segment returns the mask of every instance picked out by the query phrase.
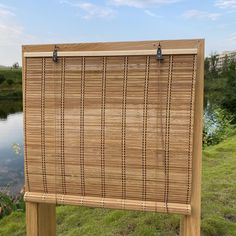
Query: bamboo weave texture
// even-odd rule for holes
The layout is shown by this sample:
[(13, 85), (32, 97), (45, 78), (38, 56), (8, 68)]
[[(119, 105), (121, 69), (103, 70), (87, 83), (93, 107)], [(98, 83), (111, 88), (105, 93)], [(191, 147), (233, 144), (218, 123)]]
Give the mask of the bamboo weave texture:
[(190, 214), (193, 138), (193, 126), (195, 87), (197, 60), (195, 55), (165, 55), (163, 62), (158, 62), (155, 56), (134, 56), (60, 57), (56, 64), (49, 57), (25, 58), (24, 83), (25, 146), (25, 181), (26, 187), (25, 200), (30, 201), (50, 203), (84, 205), (88, 206), (149, 211), (168, 212), (183, 214)]

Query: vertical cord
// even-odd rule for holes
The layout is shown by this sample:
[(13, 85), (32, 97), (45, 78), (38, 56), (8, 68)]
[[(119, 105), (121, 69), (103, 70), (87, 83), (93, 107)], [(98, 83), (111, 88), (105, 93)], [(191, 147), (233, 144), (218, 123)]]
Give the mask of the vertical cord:
[[(160, 155), (162, 158), (162, 150), (164, 150), (164, 140), (163, 123), (163, 112), (162, 105), (161, 82), (161, 60), (158, 60), (157, 80), (157, 98), (159, 101), (159, 106), (160, 114), (158, 114), (156, 115), (161, 117), (159, 118), (160, 124), (160, 136), (157, 132), (157, 137), (160, 137), (161, 139), (160, 141), (161, 145), (159, 151), (161, 152)], [(157, 180), (157, 172), (158, 162), (158, 158), (156, 158), (156, 173), (155, 171), (156, 176), (155, 176)], [(155, 203), (155, 211), (157, 211), (157, 206)], [(157, 124), (157, 131), (158, 129), (158, 122)], [(157, 140), (157, 144), (159, 141), (160, 140)], [(158, 150), (158, 146), (157, 145), (157, 150)], [(157, 156), (158, 154), (158, 152), (157, 151)]]
[(56, 90), (57, 92), (56, 83), (56, 63), (52, 62), (53, 64), (53, 77), (52, 75), (53, 80), (53, 84), (54, 102), (54, 158), (55, 176), (55, 190), (54, 188), (55, 194), (55, 204), (57, 205), (58, 198), (57, 195), (57, 118), (58, 120), (57, 113), (57, 105)]
[(103, 57), (103, 68), (102, 83), (102, 87), (101, 106), (101, 179), (102, 205), (104, 207), (105, 189), (105, 120), (106, 96), (106, 76), (107, 58), (105, 57)]
[[(80, 168), (81, 186), (81, 191), (82, 199), (85, 195), (85, 185), (84, 166), (84, 105), (85, 87), (85, 57), (82, 57), (81, 66), (81, 88), (80, 95), (81, 93), (80, 102)], [(82, 205), (82, 201), (81, 199), (81, 203)]]
[(123, 202), (122, 203), (124, 209), (125, 205), (124, 207), (124, 201), (126, 198), (126, 109), (127, 103), (126, 105), (127, 99), (127, 86), (128, 68), (128, 56), (124, 57), (124, 71), (123, 88), (123, 92), (122, 111), (122, 136), (121, 145), (122, 151), (121, 150), (122, 163), (122, 198)]
[[(146, 178), (147, 173), (146, 158), (147, 140), (147, 124), (148, 106), (149, 79), (150, 60), (150, 56), (147, 56), (146, 59), (145, 79), (144, 88), (144, 92), (143, 111), (143, 125), (142, 144), (142, 201), (145, 202), (146, 200)], [(145, 210), (144, 208), (144, 204), (143, 206), (143, 210)]]
[(45, 144), (45, 58), (42, 58), (42, 69), (41, 86), (41, 147), (42, 165), (42, 171), (43, 183), (44, 193), (47, 193), (48, 191), (47, 185), (46, 162), (46, 158), (45, 153), (46, 155)]
[(30, 185), (29, 176), (28, 163), (27, 140), (27, 79), (27, 67), (28, 59), (26, 58), (24, 58), (24, 155), (25, 167), (26, 185), (26, 190), (30, 192)]
[(171, 97), (172, 81), (172, 77), (173, 61), (173, 57), (172, 54), (169, 58), (169, 67), (168, 80), (167, 95), (166, 114), (166, 124), (165, 143), (165, 183), (165, 187), (164, 200), (166, 207), (166, 211), (168, 214), (168, 208), (169, 182), (169, 163), (170, 145), (170, 124), (171, 106)]
[(186, 204), (189, 204), (190, 200), (191, 182), (191, 172), (192, 156), (192, 135), (193, 117), (192, 118), (193, 110), (194, 92), (195, 81), (196, 79), (196, 55), (193, 55), (193, 69), (191, 85), (191, 92), (190, 104), (190, 108), (189, 113), (190, 111), (189, 124), (189, 134), (188, 155), (188, 165), (187, 169), (188, 179), (187, 186)]
[[(160, 135), (157, 136), (161, 138), (160, 143), (160, 147), (159, 152), (160, 150), (160, 156), (163, 157), (163, 156), (162, 152), (166, 150), (165, 143), (165, 136), (164, 125), (165, 125), (163, 121), (163, 105), (162, 98), (163, 94), (162, 93), (163, 89), (161, 89), (162, 84), (161, 79), (162, 81), (161, 74), (161, 60), (158, 60), (158, 72), (157, 89), (159, 101), (160, 113), (160, 119), (159, 117), (160, 123)], [(165, 185), (164, 192), (164, 196), (163, 201), (165, 205), (163, 206), (166, 208), (165, 198), (166, 192), (166, 187)], [(166, 167), (166, 163), (165, 158), (166, 160), (165, 153), (164, 155), (164, 172), (165, 174)], [(155, 208), (157, 212), (157, 207), (155, 204)], [(158, 167), (158, 160), (157, 158), (157, 164), (156, 164)], [(157, 175), (157, 167), (156, 169), (156, 177)], [(165, 184), (166, 186), (166, 182), (164, 179)], [(162, 158), (161, 159), (162, 161)]]
[(161, 123), (160, 125), (161, 129), (160, 127), (161, 131), (161, 150), (164, 150), (164, 138), (163, 123), (163, 116), (162, 101), (162, 97), (161, 90), (162, 92), (161, 85), (161, 63), (159, 59), (158, 61), (158, 70), (159, 68), (158, 73), (159, 71), (158, 86), (157, 84), (158, 88), (158, 92), (160, 100), (159, 103), (160, 101), (160, 123)]
[(60, 142), (61, 148), (61, 158), (60, 162), (61, 168), (62, 188), (62, 192), (64, 196), (66, 193), (66, 186), (65, 169), (65, 164), (64, 147), (64, 127), (65, 125), (64, 120), (64, 115), (65, 103), (64, 105), (65, 99), (65, 65), (66, 61), (64, 56), (61, 60), (62, 60), (61, 65), (61, 97), (61, 104), (60, 110), (61, 108), (61, 115), (60, 113), (61, 119), (61, 131), (60, 138), (61, 144)]

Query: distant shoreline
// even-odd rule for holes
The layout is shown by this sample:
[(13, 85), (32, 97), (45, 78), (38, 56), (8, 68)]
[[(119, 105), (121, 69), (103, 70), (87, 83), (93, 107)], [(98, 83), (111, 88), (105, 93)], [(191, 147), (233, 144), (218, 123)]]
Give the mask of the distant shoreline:
[(22, 100), (22, 72), (21, 68), (17, 69), (13, 69), (9, 67), (0, 67), (0, 100)]

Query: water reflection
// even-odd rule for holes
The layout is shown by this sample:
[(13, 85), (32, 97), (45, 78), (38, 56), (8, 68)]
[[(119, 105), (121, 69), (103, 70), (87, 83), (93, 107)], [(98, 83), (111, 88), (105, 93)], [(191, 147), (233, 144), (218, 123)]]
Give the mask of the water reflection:
[(21, 111), (22, 107), (21, 106), (21, 102), (10, 102), (8, 101), (4, 103), (0, 100), (0, 118), (1, 116), (0, 123), (0, 189), (6, 188), (6, 185), (11, 193), (15, 193), (19, 192), (23, 185), (24, 172), (23, 169), (23, 116), (22, 112), (14, 113), (17, 111)]
[(7, 116), (10, 114), (15, 114), (13, 113), (21, 112), (22, 110), (22, 101), (20, 100), (0, 100), (0, 119), (7, 119)]

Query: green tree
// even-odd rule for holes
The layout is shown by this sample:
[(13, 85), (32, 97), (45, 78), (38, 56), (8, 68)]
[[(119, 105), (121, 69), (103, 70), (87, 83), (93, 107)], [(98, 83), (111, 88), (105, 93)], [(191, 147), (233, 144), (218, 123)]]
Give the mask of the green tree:
[(0, 75), (0, 84), (2, 84), (5, 80), (5, 76), (1, 74)]
[(222, 70), (221, 76), (224, 81), (225, 81), (225, 85), (223, 93), (224, 93), (224, 96), (222, 96), (221, 107), (225, 109), (229, 112), (234, 115), (233, 123), (236, 123), (236, 61), (234, 60), (227, 60), (229, 61), (225, 61), (225, 64)]
[(232, 123), (236, 123), (236, 61), (231, 59), (227, 55), (225, 58), (221, 69), (217, 67), (218, 58), (217, 54), (212, 54), (211, 56), (205, 59), (205, 95), (204, 99), (205, 109), (215, 110), (213, 108), (220, 108), (226, 111), (231, 114), (234, 118), (232, 119)]

